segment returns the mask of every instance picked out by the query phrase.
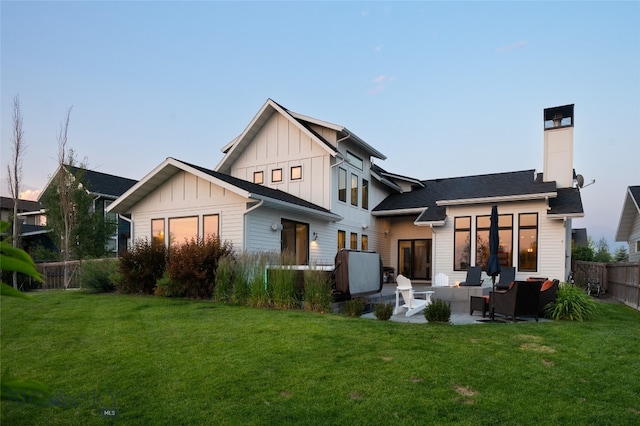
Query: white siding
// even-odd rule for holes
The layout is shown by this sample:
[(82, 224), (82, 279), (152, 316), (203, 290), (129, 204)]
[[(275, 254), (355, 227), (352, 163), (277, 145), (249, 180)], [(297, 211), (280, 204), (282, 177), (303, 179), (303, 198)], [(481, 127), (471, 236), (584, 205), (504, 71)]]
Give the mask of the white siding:
[[(254, 182), (254, 172), (262, 171), (264, 175), (264, 185), (286, 192), (330, 210), (330, 172), (331, 156), (327, 151), (285, 117), (277, 113), (272, 116), (268, 122), (256, 135), (231, 168), (231, 175), (250, 182)], [(291, 170), (294, 166), (302, 166), (302, 180), (290, 180)], [(272, 182), (271, 173), (275, 169), (282, 169), (282, 182)]]
[(631, 229), (628, 252), (629, 254), (629, 262), (640, 262), (640, 251), (637, 250), (637, 242), (640, 241), (640, 214), (637, 214), (634, 221), (632, 229)]

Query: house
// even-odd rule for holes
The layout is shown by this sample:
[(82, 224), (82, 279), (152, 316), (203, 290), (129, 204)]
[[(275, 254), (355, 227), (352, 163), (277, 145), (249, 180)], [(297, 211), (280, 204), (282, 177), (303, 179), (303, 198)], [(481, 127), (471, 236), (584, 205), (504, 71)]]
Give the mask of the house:
[(128, 215), (122, 215), (115, 213), (107, 213), (108, 206), (137, 182), (136, 180), (126, 178), (78, 167), (66, 165), (61, 165), (51, 177), (39, 197), (38, 201), (45, 200), (48, 192), (54, 190), (59, 173), (67, 173), (75, 179), (78, 177), (82, 186), (88, 193), (94, 197), (92, 208), (94, 212), (100, 212), (105, 215), (106, 219), (117, 222), (116, 231), (108, 244), (108, 251), (115, 254), (128, 247), (131, 229), (130, 220)]
[(616, 234), (616, 241), (621, 242), (628, 242), (629, 262), (640, 262), (640, 186), (629, 186), (627, 189), (624, 204), (622, 210), (621, 216)]
[(430, 282), (437, 273), (444, 272), (454, 281), (464, 281), (467, 267), (485, 263), (491, 205), (497, 204), (500, 216), (501, 256), (502, 264), (517, 267), (518, 279), (530, 276), (566, 277), (570, 268), (571, 220), (584, 215), (573, 168), (573, 104), (544, 110), (544, 173), (529, 170), (445, 179), (422, 180), (386, 171), (374, 161), (387, 158), (345, 127), (296, 113), (268, 99), (240, 135), (222, 148), (224, 156), (214, 170), (169, 157), (111, 204), (108, 211), (131, 215), (133, 239), (157, 239), (167, 244), (180, 243), (186, 238), (218, 235), (222, 241), (230, 241), (237, 251), (285, 251), (293, 254), (300, 265), (332, 265), (337, 251), (343, 248), (378, 252), (386, 266), (416, 281)]
[[(18, 199), (17, 207), (18, 213), (20, 242), (19, 243), (20, 247), (31, 255), (35, 247), (40, 246), (51, 250), (54, 246), (50, 238), (50, 234), (51, 230), (46, 226), (46, 216), (42, 205), (37, 201)], [(0, 197), (0, 219), (13, 225), (13, 215), (14, 199), (9, 197)], [(12, 234), (11, 227), (8, 234)]]

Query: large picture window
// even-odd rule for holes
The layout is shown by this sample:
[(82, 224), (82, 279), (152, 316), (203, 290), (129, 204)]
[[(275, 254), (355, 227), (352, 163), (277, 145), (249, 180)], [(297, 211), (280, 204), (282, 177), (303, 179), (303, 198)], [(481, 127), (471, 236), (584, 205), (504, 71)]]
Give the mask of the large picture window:
[(215, 214), (216, 215), (207, 215), (203, 216), (203, 233), (205, 238), (210, 236), (215, 237), (219, 236), (219, 215)]
[(518, 266), (519, 271), (527, 271), (532, 272), (537, 271), (537, 249), (538, 217), (537, 213), (525, 213), (519, 215), (519, 221), (518, 225), (519, 229)]
[(345, 169), (339, 168), (338, 173), (338, 197), (339, 201), (341, 201), (346, 202), (347, 180), (347, 172)]
[(198, 216), (193, 216), (191, 217), (169, 218), (169, 231), (170, 239), (169, 241), (170, 245), (181, 244), (193, 238), (198, 239)]
[[(498, 255), (501, 266), (508, 267), (512, 266), (513, 224), (513, 215), (507, 214), (505, 215), (499, 215), (498, 219), (499, 233), (499, 246)], [(476, 265), (481, 266), (483, 270), (486, 269), (489, 256), (489, 242), (490, 216), (478, 216), (476, 219)]]
[(456, 217), (454, 220), (454, 270), (467, 270), (470, 265), (471, 255), (471, 217)]
[(155, 242), (164, 244), (165, 234), (165, 219), (152, 219), (151, 222), (152, 237), (152, 241)]
[(281, 250), (283, 254), (292, 256), (297, 265), (307, 265), (309, 257), (309, 224), (283, 219), (281, 222), (282, 226), (282, 239)]

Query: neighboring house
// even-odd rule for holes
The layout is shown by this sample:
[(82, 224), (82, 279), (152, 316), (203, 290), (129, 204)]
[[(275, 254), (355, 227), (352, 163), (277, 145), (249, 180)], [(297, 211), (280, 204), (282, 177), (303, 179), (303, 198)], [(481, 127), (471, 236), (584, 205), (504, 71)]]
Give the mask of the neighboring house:
[(373, 162), (387, 158), (345, 127), (295, 113), (268, 99), (242, 133), (222, 149), (224, 157), (214, 170), (168, 158), (110, 205), (109, 211), (132, 215), (132, 238), (159, 239), (167, 244), (212, 234), (232, 243), (236, 251), (279, 251), (292, 253), (300, 265), (332, 265), (337, 251), (344, 248), (379, 252), (384, 264), (414, 280), (428, 282), (439, 272), (449, 275), (451, 282), (464, 280), (467, 266), (485, 263), (491, 205), (498, 204), (503, 265), (517, 266), (518, 278), (545, 276), (565, 279), (570, 268), (571, 218), (584, 216), (573, 168), (573, 105), (545, 110), (545, 174), (530, 170), (444, 179), (422, 180), (388, 172)]
[(116, 231), (108, 243), (107, 246), (108, 251), (115, 254), (127, 248), (130, 240), (131, 228), (130, 220), (128, 215), (122, 215), (115, 213), (107, 213), (108, 206), (137, 182), (136, 180), (121, 177), (73, 166), (64, 165), (58, 167), (41, 193), (39, 199), (44, 201), (47, 193), (55, 188), (57, 177), (62, 172), (68, 173), (72, 176), (80, 176), (82, 186), (88, 193), (94, 197), (93, 204), (93, 211), (102, 213), (107, 220), (118, 222)]
[(581, 246), (588, 247), (589, 245), (587, 230), (586, 228), (574, 228), (572, 231), (572, 244), (575, 246)]
[(616, 235), (615, 241), (628, 243), (629, 262), (640, 262), (640, 186), (629, 186), (627, 189), (624, 203)]
[[(41, 204), (37, 201), (18, 199), (18, 219), (19, 221), (20, 247), (31, 255), (35, 247), (39, 246), (52, 250), (54, 246), (50, 238), (50, 234), (51, 230), (46, 226), (46, 218), (44, 210)], [(7, 234), (12, 236), (13, 216), (13, 198), (7, 197), (0, 197), (0, 215), (2, 220), (10, 223), (11, 227)]]

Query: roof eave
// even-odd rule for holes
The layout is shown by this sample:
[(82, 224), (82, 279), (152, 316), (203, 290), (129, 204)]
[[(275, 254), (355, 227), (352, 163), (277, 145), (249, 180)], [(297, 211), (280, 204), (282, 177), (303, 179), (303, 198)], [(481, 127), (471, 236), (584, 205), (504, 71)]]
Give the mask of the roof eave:
[(415, 207), (417, 208), (399, 209), (387, 210), (373, 211), (370, 213), (374, 216), (398, 216), (414, 214), (419, 214), (424, 211), (426, 207)]
[(497, 203), (502, 202), (523, 201), (544, 200), (548, 198), (553, 198), (557, 197), (557, 192), (553, 192), (530, 194), (525, 194), (505, 196), (470, 198), (465, 199), (441, 200), (436, 201), (436, 205), (441, 206), (448, 206), (461, 205), (476, 204)]

